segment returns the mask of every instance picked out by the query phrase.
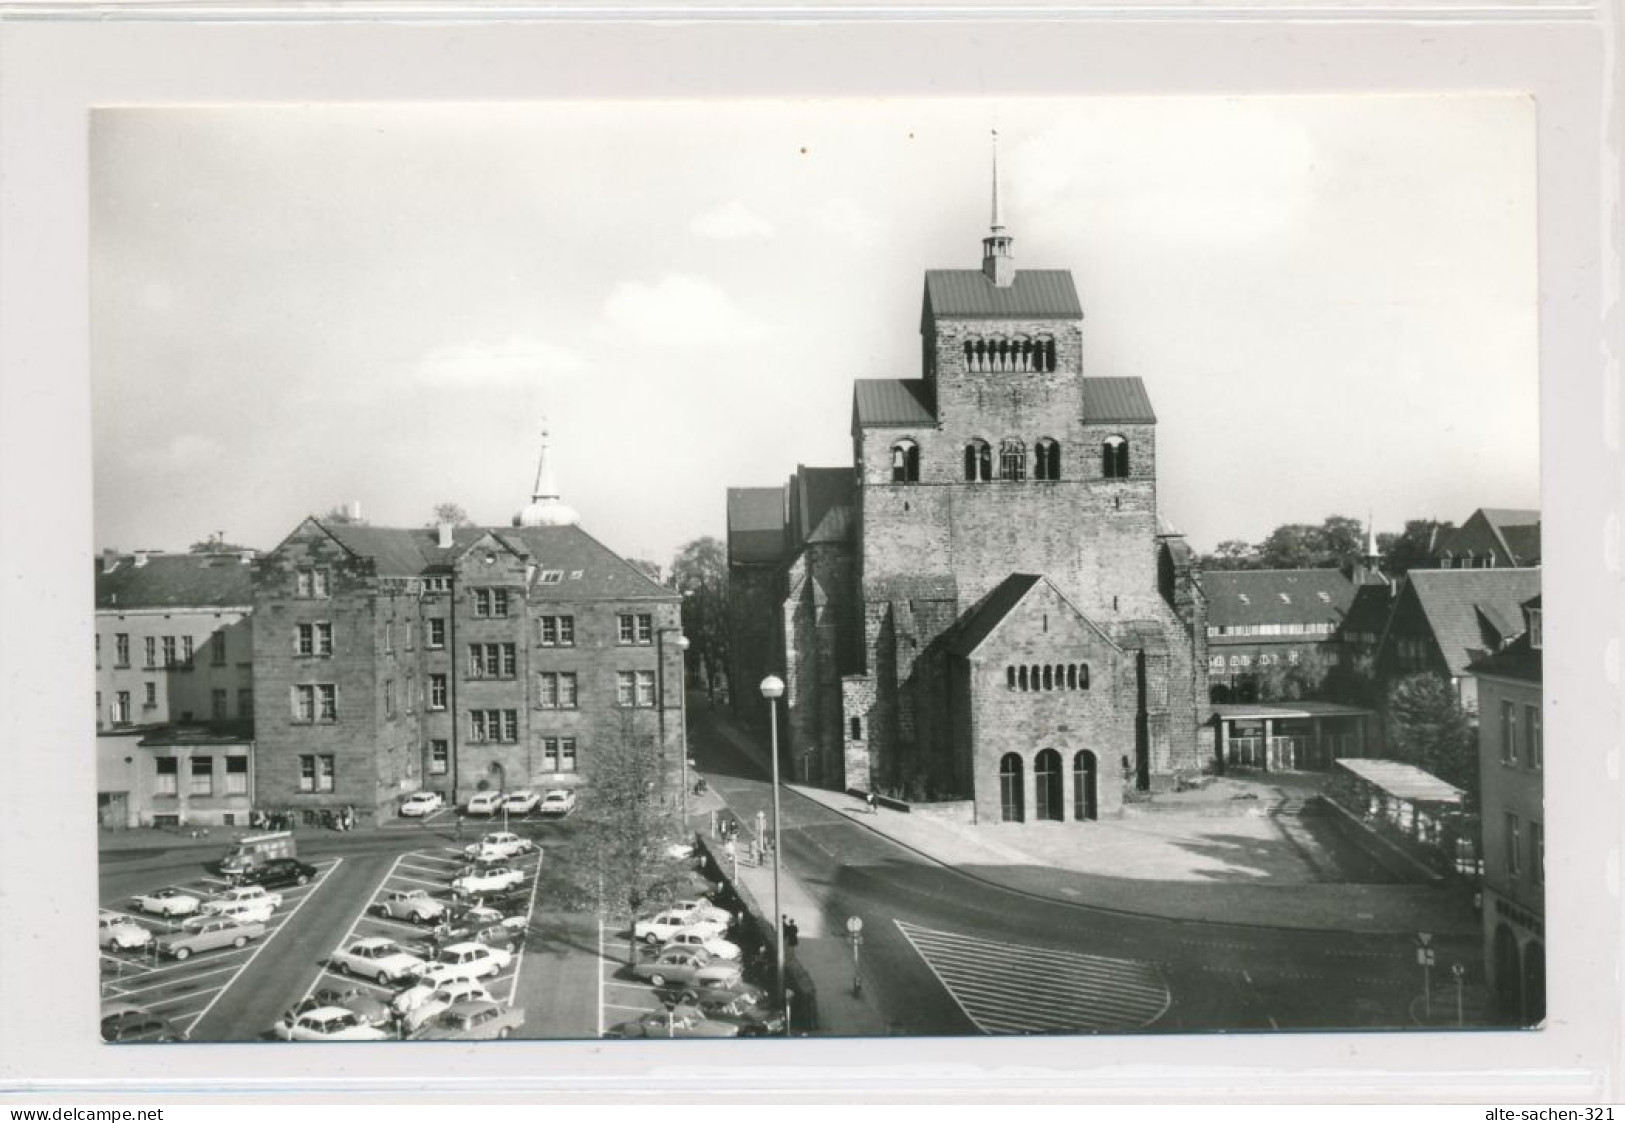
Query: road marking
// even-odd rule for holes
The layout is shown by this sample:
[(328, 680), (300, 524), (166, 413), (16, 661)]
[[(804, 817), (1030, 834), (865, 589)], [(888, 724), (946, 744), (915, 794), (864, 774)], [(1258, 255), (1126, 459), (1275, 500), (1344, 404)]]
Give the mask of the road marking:
[(1164, 1016), (1172, 998), (1158, 968), (1153, 963), (1018, 945), (932, 929), (895, 919), (894, 924), (973, 1025), (988, 1034), (1069, 1031), (1118, 1031), (1142, 1029)]
[[(126, 995), (140, 994), (149, 991), (169, 988), (173, 986), (176, 977), (167, 976), (156, 981), (143, 980), (143, 985), (124, 987), (122, 992)], [(237, 968), (237, 964), (233, 962), (207, 971), (198, 972), (184, 976), (189, 981), (232, 972)]]
[(511, 1008), (517, 995), (517, 985), (525, 953), (528, 949), (531, 921), (533, 916), (536, 894), (540, 878), (533, 876), (530, 879), (530, 891), (527, 901), (525, 929), (518, 933), (517, 948), (512, 960), (513, 972), (510, 991), (506, 1004)]

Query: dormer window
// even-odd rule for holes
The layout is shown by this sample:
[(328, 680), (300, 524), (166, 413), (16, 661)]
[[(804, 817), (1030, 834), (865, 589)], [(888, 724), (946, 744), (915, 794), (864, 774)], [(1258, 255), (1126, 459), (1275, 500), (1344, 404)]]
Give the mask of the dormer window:
[(973, 438), (966, 446), (964, 453), (965, 480), (971, 482), (986, 482), (992, 479), (992, 468), (991, 447), (987, 442), (978, 438)]
[(1122, 435), (1114, 435), (1107, 438), (1102, 444), (1102, 477), (1109, 479), (1127, 479), (1130, 473), (1130, 463), (1129, 442)]
[(892, 483), (917, 483), (919, 479), (919, 446), (913, 441), (904, 437), (892, 446)]

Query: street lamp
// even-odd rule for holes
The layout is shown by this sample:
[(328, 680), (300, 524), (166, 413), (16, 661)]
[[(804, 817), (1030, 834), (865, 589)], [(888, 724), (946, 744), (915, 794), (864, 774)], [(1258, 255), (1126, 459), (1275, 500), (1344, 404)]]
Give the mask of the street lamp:
[(780, 678), (771, 675), (761, 681), (760, 692), (769, 703), (771, 736), (771, 770), (773, 821), (773, 889), (774, 907), (776, 990), (782, 997), (786, 994), (784, 984), (784, 935), (780, 891), (780, 858), (781, 852), (779, 774), (779, 756), (777, 740), (777, 700), (784, 694), (785, 684)]

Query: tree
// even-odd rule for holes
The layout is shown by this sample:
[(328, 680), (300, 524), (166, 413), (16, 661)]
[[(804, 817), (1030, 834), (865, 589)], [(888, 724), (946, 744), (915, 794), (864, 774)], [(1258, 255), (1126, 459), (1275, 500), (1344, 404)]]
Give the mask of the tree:
[(188, 549), (189, 554), (228, 553), (258, 553), (254, 548), (231, 543), (224, 541), (223, 532), (213, 532), (204, 540), (191, 544)]
[(1478, 772), (1475, 734), (1470, 719), (1461, 706), (1452, 687), (1442, 676), (1430, 672), (1404, 677), (1391, 686), (1387, 701), (1387, 722), (1390, 749), (1397, 757), (1469, 792), (1476, 792)]
[(1255, 546), (1241, 540), (1232, 539), (1219, 542), (1212, 554), (1204, 555), (1201, 559), (1201, 567), (1206, 570), (1231, 570), (1257, 568), (1259, 564)]
[(1433, 565), (1432, 546), (1437, 536), (1455, 529), (1453, 522), (1430, 519), (1408, 519), (1401, 534), (1379, 534), (1377, 543), (1384, 571), (1392, 578), (1402, 575), (1412, 568), (1429, 568)]
[(1263, 668), (1257, 676), (1258, 701), (1263, 702), (1297, 701), (1308, 698), (1319, 697), (1325, 685), (1330, 667), (1328, 660), (1318, 650), (1308, 649), (1301, 652), (1297, 663), (1278, 661)]
[(454, 527), (471, 527), (476, 525), (468, 515), (465, 509), (458, 503), (448, 501), (436, 504), (433, 509), (433, 518), (427, 525), (432, 528), (442, 525), (450, 525)]
[(688, 542), (678, 551), (671, 565), (672, 584), (683, 592), (682, 623), (710, 700), (715, 703), (718, 684), (727, 680), (730, 651), (728, 620), (728, 571), (724, 546), (717, 538), (708, 536)]

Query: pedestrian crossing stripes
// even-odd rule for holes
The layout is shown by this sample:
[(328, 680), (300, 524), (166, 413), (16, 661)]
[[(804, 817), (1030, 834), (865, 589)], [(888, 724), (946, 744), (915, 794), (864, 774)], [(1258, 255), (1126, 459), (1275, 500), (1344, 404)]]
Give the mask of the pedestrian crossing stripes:
[(1163, 1015), (1172, 999), (1158, 969), (1151, 963), (1011, 944), (932, 929), (899, 920), (893, 922), (973, 1024), (985, 1034), (1002, 1034), (1130, 1031), (1145, 1028)]

